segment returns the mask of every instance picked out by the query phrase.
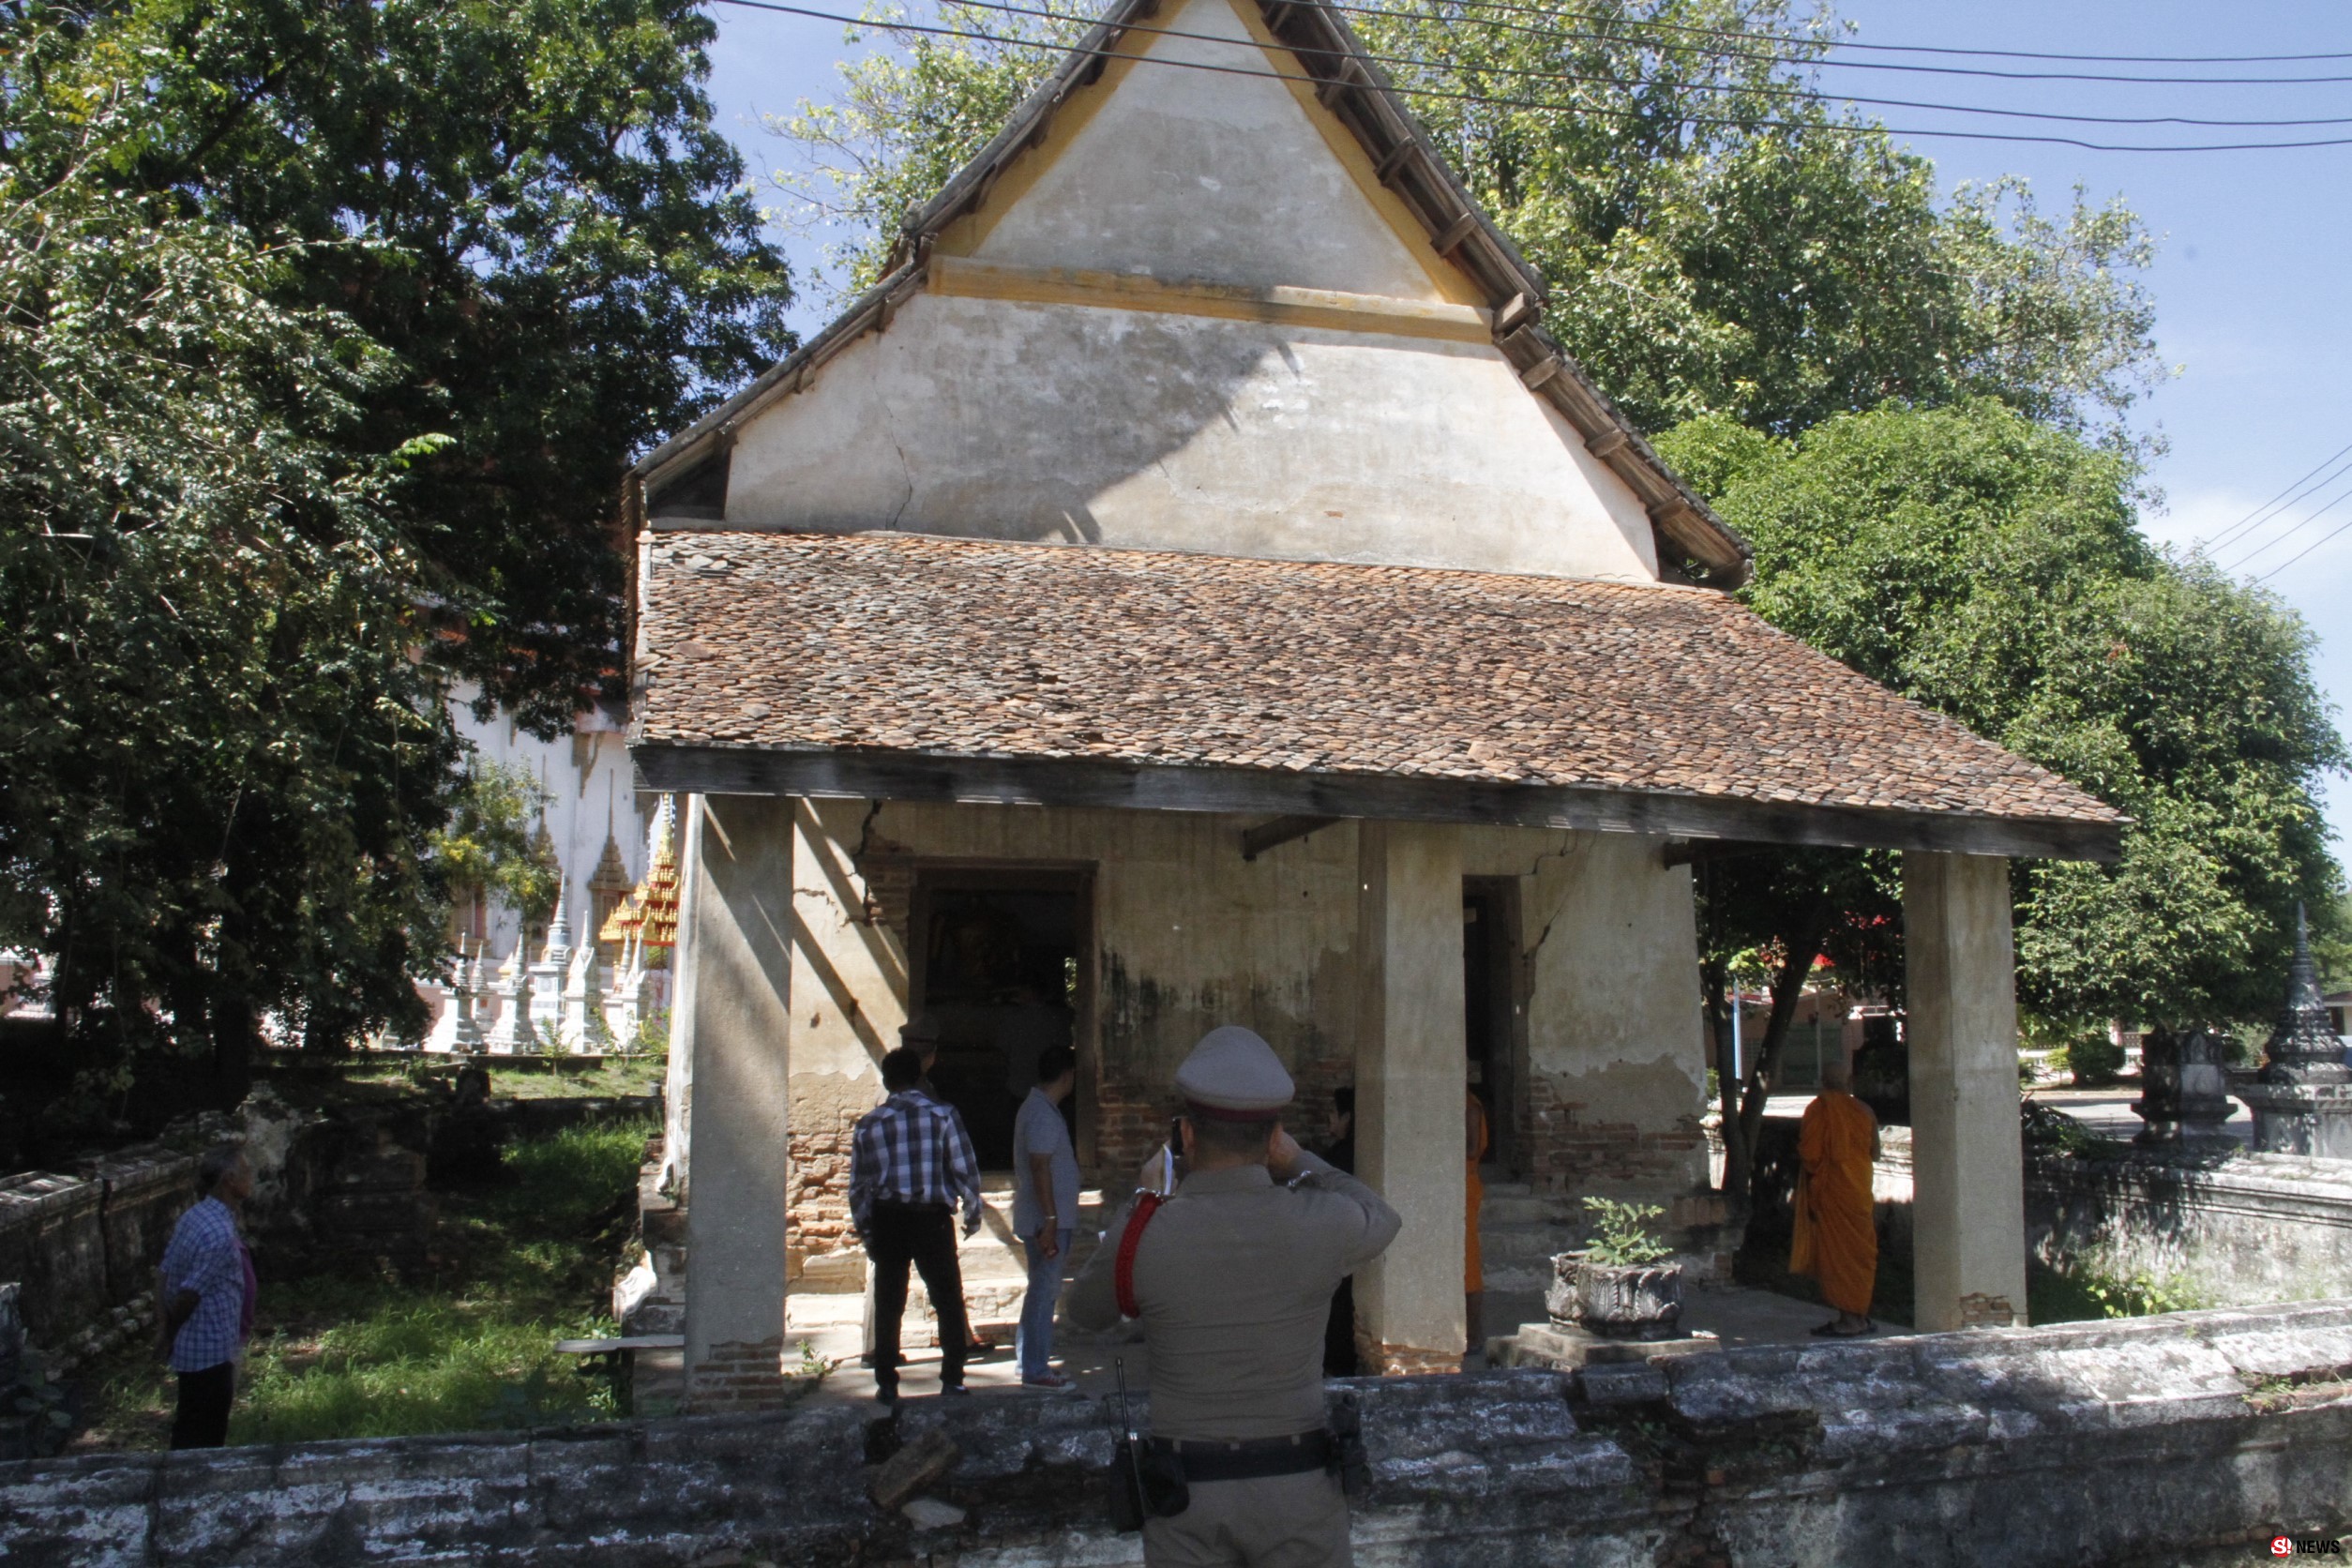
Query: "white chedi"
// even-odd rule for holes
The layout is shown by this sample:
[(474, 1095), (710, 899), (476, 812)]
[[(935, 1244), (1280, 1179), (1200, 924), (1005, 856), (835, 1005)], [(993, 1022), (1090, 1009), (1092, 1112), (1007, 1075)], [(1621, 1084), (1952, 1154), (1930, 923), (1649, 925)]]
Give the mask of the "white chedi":
[(602, 976), (596, 943), (592, 941), (580, 943), (571, 956), (564, 992), (558, 1039), (574, 1054), (599, 1053), (610, 1048), (610, 1033), (604, 1013)]
[(491, 1054), (514, 1054), (532, 1050), (537, 1038), (531, 1020), (525, 992), (526, 981), (522, 967), (523, 944), (520, 937), (499, 970), (490, 990), (498, 1004), (498, 1015), (488, 1036), (488, 1048)]

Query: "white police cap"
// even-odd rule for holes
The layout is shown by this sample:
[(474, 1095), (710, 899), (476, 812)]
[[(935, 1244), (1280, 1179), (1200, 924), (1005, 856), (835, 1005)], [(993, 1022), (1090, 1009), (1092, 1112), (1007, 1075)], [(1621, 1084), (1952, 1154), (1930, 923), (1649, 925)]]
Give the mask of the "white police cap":
[(1269, 1045), (1252, 1030), (1229, 1025), (1212, 1030), (1197, 1044), (1176, 1074), (1176, 1092), (1199, 1114), (1214, 1120), (1274, 1121), (1295, 1096), (1294, 1083)]

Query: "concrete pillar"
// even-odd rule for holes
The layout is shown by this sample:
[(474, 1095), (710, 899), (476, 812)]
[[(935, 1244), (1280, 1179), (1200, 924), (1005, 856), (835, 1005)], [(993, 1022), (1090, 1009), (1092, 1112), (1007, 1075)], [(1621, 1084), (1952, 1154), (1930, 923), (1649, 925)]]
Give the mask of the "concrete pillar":
[(868, 910), (869, 890), (852, 856), (867, 828), (871, 808), (862, 800), (807, 800), (794, 806), (791, 1069), (793, 1145), (792, 1229), (788, 1259), (792, 1292), (853, 1292), (867, 1287), (865, 1260), (848, 1224), (847, 1191), (852, 1133), (856, 1120), (882, 1101), (879, 1060), (899, 1043), (910, 983), (906, 955), (897, 935)]
[(1453, 825), (1365, 822), (1359, 825), (1360, 1033), (1356, 1053), (1356, 1171), (1401, 1213), (1404, 1229), (1385, 1254), (1357, 1275), (1358, 1342), (1369, 1365), (1384, 1375), (1458, 1371), (1465, 1347), (1465, 1087), (1461, 837)]
[(1907, 851), (1903, 864), (1910, 1097), (1913, 1123), (1915, 1326), (1928, 1332), (2025, 1322), (2025, 1249), (2011, 893), (2005, 858)]
[(785, 1301), (789, 988), (793, 802), (786, 798), (706, 796), (686, 802), (681, 898), (682, 956), (672, 1026), (695, 1063), (694, 1172), (687, 1219), (686, 1358), (688, 1408), (699, 1410), (753, 1408), (781, 1401)]

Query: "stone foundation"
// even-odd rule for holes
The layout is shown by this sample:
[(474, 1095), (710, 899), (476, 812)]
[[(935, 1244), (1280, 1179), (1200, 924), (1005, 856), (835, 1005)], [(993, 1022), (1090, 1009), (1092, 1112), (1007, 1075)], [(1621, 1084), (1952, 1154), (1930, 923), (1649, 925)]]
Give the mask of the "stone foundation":
[[(1354, 1558), (1364, 1566), (1703, 1564), (1814, 1568), (1897, 1559), (1914, 1568), (2038, 1568), (2090, 1562), (2236, 1563), (2262, 1556), (2274, 1534), (2335, 1538), (2352, 1530), (2352, 1301), (2288, 1308), (1730, 1351), (1557, 1373), (1529, 1370), (1350, 1384), (1361, 1395), (1373, 1484), (1353, 1507)], [(1139, 1560), (1139, 1539), (1108, 1530), (1103, 1508), (1114, 1419), (1106, 1405), (1078, 1395), (916, 1402), (894, 1423), (833, 1403), (773, 1415), (656, 1419), (559, 1431), (341, 1442), (193, 1454), (110, 1455), (0, 1467), (0, 1557), (27, 1568), (88, 1568), (144, 1562), (274, 1568), (324, 1562), (476, 1561), (523, 1568), (881, 1562), (1076, 1568)], [(959, 1523), (926, 1530), (867, 1500), (868, 1466), (937, 1429), (961, 1452), (932, 1494), (965, 1512)]]

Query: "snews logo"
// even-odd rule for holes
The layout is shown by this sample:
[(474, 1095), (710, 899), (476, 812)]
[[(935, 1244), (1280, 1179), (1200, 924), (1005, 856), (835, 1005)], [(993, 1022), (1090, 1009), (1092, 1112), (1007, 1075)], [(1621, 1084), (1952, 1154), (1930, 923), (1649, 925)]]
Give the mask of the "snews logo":
[(2327, 1555), (2342, 1557), (2345, 1555), (2344, 1543), (2341, 1539), (2321, 1537), (2296, 1537), (2281, 1534), (2273, 1537), (2270, 1545), (2270, 1555), (2277, 1559), (2299, 1555)]

